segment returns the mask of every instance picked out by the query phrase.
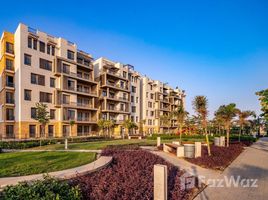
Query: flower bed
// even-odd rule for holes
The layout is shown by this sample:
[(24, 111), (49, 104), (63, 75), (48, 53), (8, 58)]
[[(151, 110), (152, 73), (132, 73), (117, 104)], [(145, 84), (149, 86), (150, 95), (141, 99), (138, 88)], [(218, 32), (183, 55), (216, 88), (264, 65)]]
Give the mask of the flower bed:
[(104, 156), (113, 156), (113, 161), (109, 167), (101, 170), (92, 174), (81, 176), (71, 180), (71, 184), (78, 185), (80, 186), (84, 199), (137, 199), (141, 200), (144, 199), (153, 199), (153, 168), (154, 164), (163, 164), (168, 166), (168, 186), (169, 194), (168, 192), (169, 199), (191, 199), (200, 190), (197, 186), (197, 179), (193, 180), (196, 184), (194, 188), (190, 189), (183, 189), (181, 186), (180, 177), (185, 173), (174, 166), (170, 164), (161, 158), (147, 151), (142, 150), (135, 146), (128, 147), (111, 147), (104, 150), (102, 154)]
[(232, 144), (231, 143), (229, 147), (222, 147), (211, 145), (211, 156), (208, 156), (207, 148), (206, 146), (202, 146), (202, 156), (197, 158), (184, 158), (188, 161), (195, 164), (205, 168), (208, 168), (218, 170), (222, 170), (222, 171), (235, 159), (236, 159), (243, 150), (244, 149), (244, 145), (240, 143), (236, 143), (238, 144)]

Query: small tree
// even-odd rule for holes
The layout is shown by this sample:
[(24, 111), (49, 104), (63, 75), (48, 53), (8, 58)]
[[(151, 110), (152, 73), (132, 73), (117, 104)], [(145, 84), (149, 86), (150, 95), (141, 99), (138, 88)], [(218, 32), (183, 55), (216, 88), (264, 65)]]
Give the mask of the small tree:
[[(123, 122), (122, 126), (128, 130), (128, 133), (132, 132), (130, 131), (137, 128), (138, 126), (133, 122), (129, 119), (127, 119)], [(124, 139), (124, 134), (123, 137)]]
[(41, 145), (41, 138), (45, 136), (45, 128), (47, 124), (48, 124), (50, 120), (50, 116), (48, 111), (47, 109), (47, 105), (42, 103), (36, 103), (35, 108), (36, 106), (36, 118), (35, 118), (41, 125), (40, 143), (40, 147)]
[(249, 125), (250, 125), (250, 121), (248, 119), (250, 116), (255, 117), (256, 117), (256, 115), (254, 111), (242, 111), (238, 109), (237, 108), (238, 121), (237, 121), (239, 125), (240, 130), (239, 131), (239, 141), (240, 143), (240, 138), (243, 133), (244, 126)]
[(179, 105), (178, 109), (173, 112), (172, 114), (175, 118), (176, 117), (178, 128), (180, 135), (180, 142), (182, 142), (182, 126), (183, 128), (185, 121), (186, 116), (187, 118), (188, 112), (184, 109), (183, 105)]
[(226, 131), (227, 137), (227, 147), (229, 147), (229, 143), (230, 131), (231, 124), (234, 117), (236, 116), (237, 112), (236, 104), (232, 103), (228, 105), (223, 105), (219, 107), (217, 111), (215, 112), (215, 116), (221, 119), (224, 125)]
[(72, 136), (72, 129), (75, 124), (75, 121), (74, 120), (70, 120), (69, 123), (69, 124), (71, 128), (71, 135), (69, 136)]
[(105, 120), (101, 119), (99, 120), (98, 120), (97, 124), (99, 128), (100, 129), (101, 129), (103, 136), (104, 134), (105, 124)]
[(206, 140), (207, 144), (208, 153), (209, 157), (211, 155), (210, 148), (209, 140), (207, 131), (207, 127), (208, 107), (208, 101), (206, 97), (204, 96), (196, 96), (193, 101), (192, 104), (193, 104), (193, 108), (200, 118), (201, 122), (202, 129), (206, 136)]
[(105, 120), (104, 124), (104, 128), (105, 127), (107, 131), (107, 136), (108, 134), (111, 139), (111, 133), (110, 129), (113, 127), (114, 127), (115, 124), (113, 120)]

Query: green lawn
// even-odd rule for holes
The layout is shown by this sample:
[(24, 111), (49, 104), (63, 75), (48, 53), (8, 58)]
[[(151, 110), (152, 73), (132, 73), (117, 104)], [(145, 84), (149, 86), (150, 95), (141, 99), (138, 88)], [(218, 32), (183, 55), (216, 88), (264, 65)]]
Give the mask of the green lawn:
[(66, 152), (14, 152), (10, 153), (0, 153), (0, 177), (17, 176), (28, 175), (33, 174), (44, 173), (62, 170), (79, 166), (89, 163), (95, 160), (96, 156), (96, 153)]
[[(96, 150), (102, 149), (110, 145), (119, 145), (136, 144), (140, 146), (156, 145), (156, 140), (142, 139), (143, 140), (134, 139), (128, 140), (130, 139), (121, 140), (123, 139), (118, 140), (102, 141), (89, 142), (77, 143), (69, 143), (68, 148), (71, 149), (77, 149)], [(48, 145), (40, 147), (36, 147), (32, 149), (53, 150), (63, 150), (64, 148), (64, 144), (55, 144), (51, 145)], [(168, 139), (166, 140), (161, 140), (161, 143), (169, 143), (173, 141), (179, 141), (179, 139)], [(194, 141), (200, 141), (200, 139), (194, 139)], [(187, 140), (190, 141), (192, 140)]]

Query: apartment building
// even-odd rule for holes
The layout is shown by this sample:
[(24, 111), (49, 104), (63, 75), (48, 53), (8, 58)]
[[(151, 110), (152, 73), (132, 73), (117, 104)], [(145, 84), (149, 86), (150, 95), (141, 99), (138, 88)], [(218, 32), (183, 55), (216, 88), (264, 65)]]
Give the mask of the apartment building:
[[(78, 49), (76, 44), (60, 37), (55, 37), (44, 32), (34, 29), (23, 24), (19, 24), (15, 33), (3, 32), (0, 40), (1, 44), (0, 51), (0, 138), (9, 138), (24, 139), (46, 137), (84, 136), (97, 135), (99, 130), (97, 123), (99, 119), (111, 120), (114, 122), (113, 133), (115, 137), (120, 137), (128, 131), (123, 127), (123, 123), (127, 118), (136, 123), (139, 128), (130, 134), (166, 132), (166, 125), (161, 122), (161, 115), (168, 115), (180, 105), (184, 103), (185, 93), (178, 89), (173, 89), (162, 82), (153, 80), (140, 74), (131, 65), (113, 61), (102, 57), (96, 60), (89, 54)], [(47, 105), (50, 117), (50, 121), (45, 130), (45, 136), (36, 118), (36, 102), (41, 102)], [(174, 118), (172, 125), (175, 131), (176, 122)]]
[(134, 122), (138, 122), (140, 118), (140, 82), (138, 73), (134, 71), (134, 67), (130, 65), (125, 65), (121, 63), (112, 61), (105, 58), (98, 58), (94, 63), (96, 80), (99, 82), (99, 94), (100, 94), (98, 102), (99, 108), (99, 115), (100, 119), (108, 120), (112, 120), (115, 124), (114, 129), (114, 136), (121, 136), (126, 133), (127, 130), (122, 126), (123, 122), (127, 119), (130, 119)]

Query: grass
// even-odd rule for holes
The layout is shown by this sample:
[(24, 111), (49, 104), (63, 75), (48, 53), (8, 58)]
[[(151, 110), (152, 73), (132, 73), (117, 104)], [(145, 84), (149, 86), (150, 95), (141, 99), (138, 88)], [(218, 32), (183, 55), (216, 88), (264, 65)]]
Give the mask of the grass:
[[(156, 140), (150, 140), (144, 139), (140, 140), (138, 139), (134, 139), (128, 140), (130, 139), (121, 140), (123, 139), (117, 139), (119, 140), (100, 141), (93, 142), (75, 143), (69, 143), (68, 146), (69, 149), (76, 149), (95, 150), (99, 150), (111, 145), (120, 145), (135, 144), (141, 146), (149, 146), (156, 145)], [(55, 144), (53, 145), (49, 145), (38, 147), (33, 148), (31, 149), (54, 150), (63, 150), (64, 148), (64, 144)], [(167, 142), (175, 141), (175, 139), (171, 140), (163, 140), (161, 141), (162, 143)]]
[(95, 160), (96, 156), (96, 153), (68, 152), (13, 152), (11, 153), (0, 153), (0, 177), (18, 176), (34, 174), (45, 173), (62, 170), (79, 166), (89, 163)]

